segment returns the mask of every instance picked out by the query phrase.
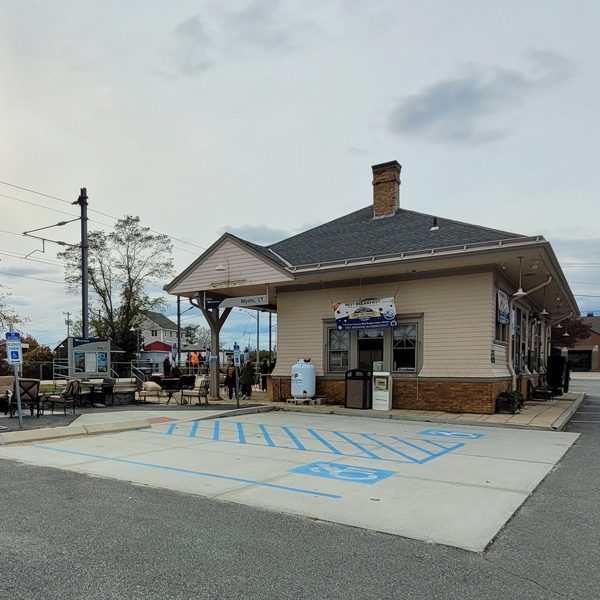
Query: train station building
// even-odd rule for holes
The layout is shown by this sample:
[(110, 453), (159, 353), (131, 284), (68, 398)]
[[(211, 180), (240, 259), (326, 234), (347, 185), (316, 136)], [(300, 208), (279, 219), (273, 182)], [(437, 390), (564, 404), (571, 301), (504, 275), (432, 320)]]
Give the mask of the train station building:
[(300, 359), (309, 359), (316, 368), (316, 394), (331, 404), (344, 404), (346, 372), (352, 369), (382, 370), (392, 374), (392, 408), (463, 412), (494, 413), (498, 394), (507, 389), (527, 390), (528, 380), (536, 386), (549, 354), (550, 328), (566, 318), (579, 315), (577, 304), (550, 244), (542, 235), (530, 236), (487, 228), (403, 208), (400, 199), (400, 165), (395, 161), (372, 166), (373, 196), (369, 206), (268, 246), (261, 246), (226, 233), (165, 288), (168, 293), (187, 298), (202, 308), (215, 336), (232, 306), (247, 298), (247, 307), (277, 313), (277, 365), (269, 379), (269, 398), (278, 402), (291, 396), (291, 368)]

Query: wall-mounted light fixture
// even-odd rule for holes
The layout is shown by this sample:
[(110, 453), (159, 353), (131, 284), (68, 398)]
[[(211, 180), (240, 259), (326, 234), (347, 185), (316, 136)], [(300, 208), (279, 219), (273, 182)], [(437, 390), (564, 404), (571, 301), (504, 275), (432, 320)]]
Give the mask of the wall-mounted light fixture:
[(549, 315), (548, 311), (546, 311), (545, 304), (546, 287), (544, 287), (543, 290), (543, 309), (539, 314), (538, 316), (541, 317), (545, 317)]
[(519, 259), (519, 287), (518, 291), (513, 294), (512, 297), (515, 298), (520, 298), (528, 294), (522, 289), (522, 258), (524, 257), (518, 257)]

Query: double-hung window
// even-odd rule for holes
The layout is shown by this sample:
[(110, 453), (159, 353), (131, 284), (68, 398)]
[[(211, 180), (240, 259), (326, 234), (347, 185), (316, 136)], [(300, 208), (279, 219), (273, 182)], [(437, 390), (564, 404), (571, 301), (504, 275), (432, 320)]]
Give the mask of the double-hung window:
[(325, 349), (324, 356), (324, 364), (326, 372), (331, 374), (343, 372), (352, 369), (381, 370), (399, 374), (415, 374), (420, 370), (422, 362), (422, 343), (423, 321), (422, 315), (407, 315), (397, 319), (398, 323), (394, 327), (358, 330), (339, 330), (330, 322), (324, 324)]
[(347, 371), (349, 368), (349, 355), (350, 331), (339, 330), (331, 327), (328, 331), (328, 370), (333, 372), (338, 371)]
[(392, 370), (397, 371), (412, 372), (416, 371), (417, 359), (418, 339), (417, 334), (418, 332), (416, 323), (403, 323), (396, 325), (393, 329), (392, 362)]

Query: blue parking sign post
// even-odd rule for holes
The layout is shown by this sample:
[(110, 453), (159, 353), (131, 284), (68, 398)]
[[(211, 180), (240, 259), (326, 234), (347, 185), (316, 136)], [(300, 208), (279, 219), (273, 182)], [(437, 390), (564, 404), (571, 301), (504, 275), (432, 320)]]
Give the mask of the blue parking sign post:
[(240, 407), (239, 400), (239, 383), (238, 379), (240, 362), (240, 350), (239, 345), (236, 341), (234, 344), (234, 368), (235, 386), (236, 404), (237, 409)]
[(23, 428), (23, 422), (18, 371), (18, 365), (22, 364), (22, 350), (20, 338), (20, 333), (12, 331), (13, 325), (10, 326), (11, 331), (6, 332), (6, 352), (8, 364), (12, 364), (14, 369), (15, 387), (14, 387), (17, 400), (17, 405), (19, 422), (19, 426)]

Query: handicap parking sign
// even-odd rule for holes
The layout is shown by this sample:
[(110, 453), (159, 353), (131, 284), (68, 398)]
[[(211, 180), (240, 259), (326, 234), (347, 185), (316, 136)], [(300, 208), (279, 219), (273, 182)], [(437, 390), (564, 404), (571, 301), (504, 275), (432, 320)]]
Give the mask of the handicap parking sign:
[(17, 365), (22, 364), (22, 356), (21, 341), (7, 341), (6, 344), (7, 358), (7, 362), (12, 365)]
[(335, 463), (320, 462), (316, 462), (303, 466), (294, 468), (289, 470), (291, 472), (357, 483), (368, 484), (373, 484), (395, 474), (395, 472), (386, 470)]

